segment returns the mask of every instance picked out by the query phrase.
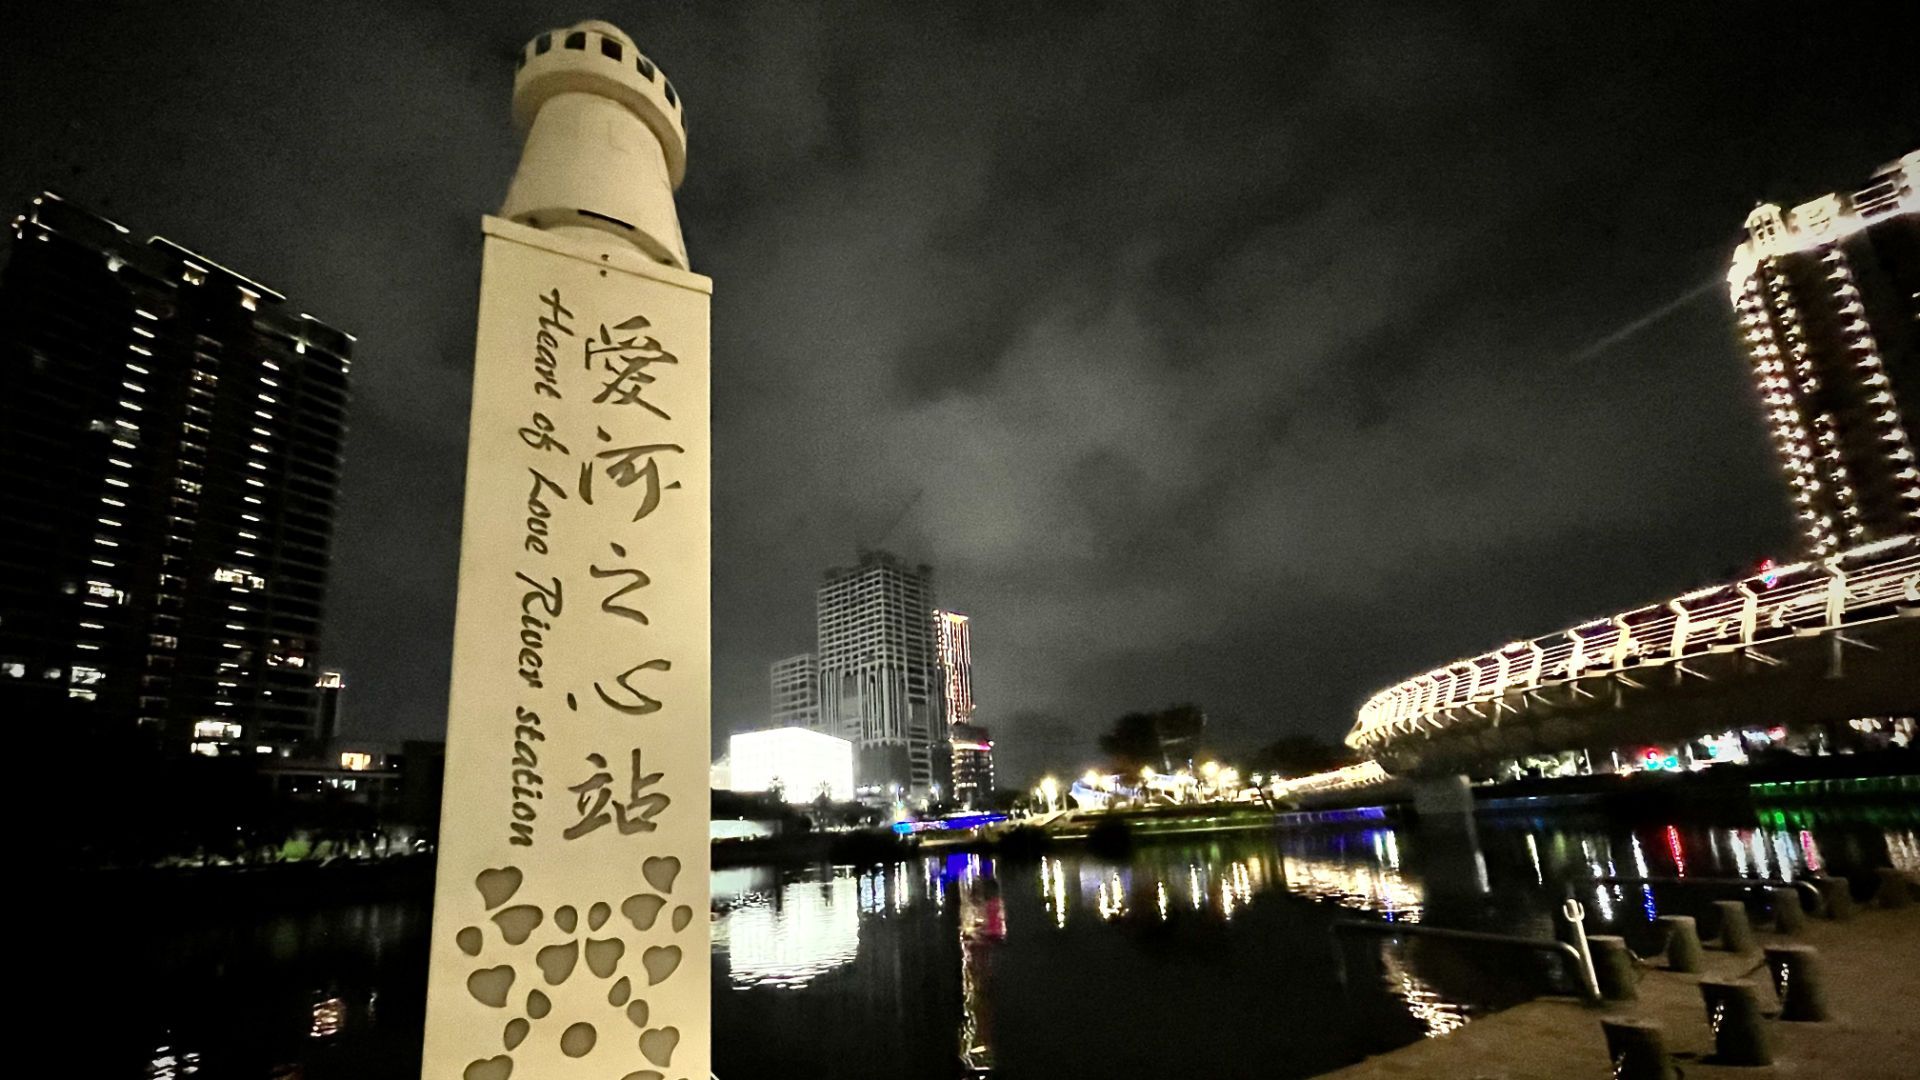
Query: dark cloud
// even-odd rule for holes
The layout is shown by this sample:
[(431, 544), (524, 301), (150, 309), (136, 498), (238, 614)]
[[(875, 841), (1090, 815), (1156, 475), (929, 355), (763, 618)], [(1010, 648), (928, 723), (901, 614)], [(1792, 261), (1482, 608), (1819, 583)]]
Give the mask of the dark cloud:
[[(1755, 198), (1801, 199), (1852, 182), (1920, 141), (1910, 58), (1871, 14), (1831, 8), (1512, 5), (764, 4), (609, 6), (689, 100), (693, 156), (682, 211), (695, 265), (715, 277), (716, 729), (763, 718), (766, 662), (810, 646), (813, 583), (915, 502), (886, 542), (937, 567), (942, 599), (974, 615), (978, 693), (1011, 775), (1078, 764), (1112, 714), (1176, 700), (1202, 701), (1234, 744), (1293, 730), (1335, 734), (1376, 686), (1451, 657), (1672, 592), (1786, 548), (1785, 512), (1716, 287), (1739, 222)], [(347, 4), (23, 5), (12, 37), (37, 47), (0, 70), (0, 113), (13, 151), (0, 164), (0, 198), (15, 205), (43, 185), (246, 270), (361, 338), (328, 651), (354, 678), (352, 722), (373, 734), (433, 734), (442, 725), (479, 248), (476, 217), (497, 205), (517, 152), (506, 122), (511, 46), (575, 10)]]

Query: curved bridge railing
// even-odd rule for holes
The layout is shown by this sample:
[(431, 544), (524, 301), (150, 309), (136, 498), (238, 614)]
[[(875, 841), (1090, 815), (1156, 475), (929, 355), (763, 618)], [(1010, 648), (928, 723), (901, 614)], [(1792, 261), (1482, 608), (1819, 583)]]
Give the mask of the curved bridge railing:
[(1556, 634), (1513, 643), (1489, 653), (1443, 666), (1379, 692), (1366, 702), (1345, 741), (1353, 749), (1374, 753), (1399, 736), (1443, 731), (1459, 717), (1498, 720), (1497, 712), (1514, 710), (1507, 697), (1603, 674), (1625, 675), (1636, 668), (1681, 665), (1690, 657), (1754, 648), (1776, 639), (1827, 633), (1920, 609), (1920, 535), (1906, 535), (1862, 546), (1821, 561), (1796, 564), (1691, 592), (1666, 602), (1591, 621)]

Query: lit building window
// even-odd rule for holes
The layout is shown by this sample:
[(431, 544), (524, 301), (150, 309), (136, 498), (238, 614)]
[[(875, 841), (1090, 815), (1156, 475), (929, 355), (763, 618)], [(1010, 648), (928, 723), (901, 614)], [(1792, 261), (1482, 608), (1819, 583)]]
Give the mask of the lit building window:
[(215, 570), (213, 576), (215, 581), (239, 588), (243, 587), (252, 590), (264, 589), (266, 585), (265, 579), (242, 568), (224, 567)]
[(194, 738), (200, 740), (214, 740), (231, 741), (241, 739), (244, 730), (240, 724), (218, 719), (202, 719), (196, 721), (193, 730)]

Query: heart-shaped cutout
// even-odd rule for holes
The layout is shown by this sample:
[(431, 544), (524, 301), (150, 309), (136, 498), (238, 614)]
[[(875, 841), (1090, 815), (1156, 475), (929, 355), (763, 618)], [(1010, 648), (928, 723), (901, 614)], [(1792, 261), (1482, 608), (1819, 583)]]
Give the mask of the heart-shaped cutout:
[(655, 856), (645, 859), (642, 865), (643, 877), (656, 889), (663, 893), (670, 893), (681, 867), (680, 860), (672, 856)]
[(477, 1060), (469, 1064), (462, 1073), (463, 1080), (508, 1080), (513, 1070), (513, 1062), (511, 1057), (503, 1054), (487, 1059)]
[(496, 1008), (504, 1007), (515, 978), (515, 973), (511, 965), (501, 965), (496, 967), (477, 970), (468, 975), (467, 986), (472, 996), (483, 1004)]
[(666, 1027), (661, 1029), (645, 1031), (639, 1038), (639, 1047), (642, 1053), (650, 1063), (664, 1068), (670, 1066), (672, 1056), (680, 1037), (676, 1027)]
[(682, 952), (678, 946), (669, 945), (649, 948), (645, 950), (642, 956), (642, 966), (647, 972), (649, 985), (658, 985), (673, 974), (681, 962)]
[(503, 904), (515, 894), (523, 882), (523, 873), (519, 868), (508, 866), (483, 870), (476, 876), (475, 885), (481, 896), (486, 910), (491, 910)]

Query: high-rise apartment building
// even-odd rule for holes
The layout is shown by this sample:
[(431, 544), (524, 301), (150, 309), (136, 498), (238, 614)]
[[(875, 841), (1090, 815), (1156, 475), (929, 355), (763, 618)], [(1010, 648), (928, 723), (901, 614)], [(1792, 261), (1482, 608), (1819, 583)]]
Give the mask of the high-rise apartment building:
[(1825, 195), (1787, 211), (1774, 204), (1759, 205), (1746, 220), (1746, 238), (1736, 249), (1728, 275), (1731, 299), (1761, 394), (1771, 435), (1789, 483), (1806, 556), (1816, 557), (1920, 529), (1920, 470), (1916, 470), (1911, 409), (1920, 397), (1920, 205), (1914, 190), (1920, 174), (1920, 150), (1881, 169), (1862, 189)]
[(102, 730), (147, 730), (169, 749), (204, 753), (281, 751), (317, 735), (317, 662), (348, 396), (349, 336), (288, 308), (280, 294), (164, 239), (135, 240), (124, 227), (44, 194), (12, 222), (13, 247), (0, 284), (0, 425), (9, 434), (0, 472), (0, 678), (0, 713), (19, 723), (93, 721)]
[(821, 729), (853, 742), (856, 747), (856, 785), (865, 798), (923, 798), (934, 787), (931, 747), (943, 722), (935, 646), (933, 585), (929, 566), (910, 567), (885, 552), (862, 552), (858, 566), (828, 570), (817, 594)]
[(804, 653), (776, 661), (770, 666), (771, 718), (774, 729), (799, 727), (817, 731), (821, 728), (819, 700), (819, 665), (814, 653)]

